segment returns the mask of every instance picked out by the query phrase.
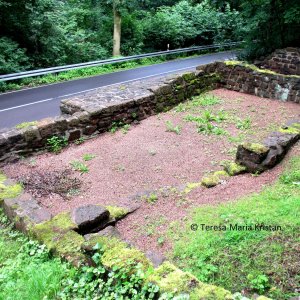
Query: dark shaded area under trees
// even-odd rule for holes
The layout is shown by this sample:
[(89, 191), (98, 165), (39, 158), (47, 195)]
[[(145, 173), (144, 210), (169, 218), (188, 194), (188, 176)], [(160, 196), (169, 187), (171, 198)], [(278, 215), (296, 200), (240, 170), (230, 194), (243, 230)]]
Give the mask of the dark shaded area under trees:
[(228, 1), (216, 0), (192, 0), (188, 1), (168, 0), (131, 0), (64, 0), (0, 0), (0, 73), (10, 73), (30, 69), (76, 63), (111, 57), (113, 50), (115, 55), (129, 55), (167, 49), (167, 44), (171, 45), (169, 49), (237, 40), (246, 40), (245, 56), (252, 59), (268, 53), (277, 48), (300, 45), (300, 4), (298, 0), (256, 0), (252, 1), (232, 0)]

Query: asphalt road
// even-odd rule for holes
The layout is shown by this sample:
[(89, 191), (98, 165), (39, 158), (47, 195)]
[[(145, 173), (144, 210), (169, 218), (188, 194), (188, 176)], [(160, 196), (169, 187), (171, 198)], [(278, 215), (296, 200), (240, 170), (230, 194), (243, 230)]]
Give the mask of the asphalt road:
[(123, 71), (117, 72), (81, 79), (47, 85), (39, 87), (26, 89), (18, 91), (5, 93), (0, 94), (0, 129), (12, 127), (20, 123), (38, 120), (47, 117), (51, 117), (60, 115), (59, 105), (61, 100), (75, 95), (84, 93), (100, 87), (105, 86), (129, 82), (150, 77), (160, 76), (164, 74), (169, 74), (184, 70), (193, 70), (197, 66), (217, 61), (228, 59), (235, 57), (235, 52), (229, 51), (200, 56), (182, 60), (176, 60), (164, 63)]

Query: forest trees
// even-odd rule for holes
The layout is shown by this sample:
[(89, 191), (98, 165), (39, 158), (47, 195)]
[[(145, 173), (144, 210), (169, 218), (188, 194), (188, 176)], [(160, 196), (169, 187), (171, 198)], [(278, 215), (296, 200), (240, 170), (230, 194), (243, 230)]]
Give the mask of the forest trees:
[(0, 73), (11, 73), (34, 68), (54, 66), (107, 58), (113, 55), (130, 55), (160, 50), (166, 50), (169, 43), (171, 49), (220, 42), (246, 40), (246, 55), (253, 58), (269, 52), (277, 48), (299, 45), (300, 26), (300, 4), (298, 0), (177, 0), (43, 0), (0, 0), (0, 25), (1, 29), (0, 44)]

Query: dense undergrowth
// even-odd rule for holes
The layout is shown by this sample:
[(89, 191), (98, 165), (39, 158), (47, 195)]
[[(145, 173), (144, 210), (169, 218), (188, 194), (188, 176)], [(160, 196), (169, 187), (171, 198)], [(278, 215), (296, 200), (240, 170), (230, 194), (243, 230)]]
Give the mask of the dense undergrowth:
[[(251, 294), (255, 293), (264, 294), (274, 299), (288, 299), (293, 296), (299, 295), (300, 269), (300, 237), (299, 233), (300, 219), (300, 156), (291, 160), (287, 169), (275, 184), (265, 188), (260, 194), (253, 194), (236, 202), (216, 206), (199, 207), (193, 211), (191, 221), (187, 229), (176, 244), (174, 252), (174, 258), (178, 265), (186, 270), (190, 271), (202, 281), (212, 283), (228, 289), (233, 292), (244, 291)], [(230, 224), (246, 225), (254, 227), (258, 224), (281, 226), (281, 230), (246, 230), (230, 230)], [(202, 230), (202, 224), (209, 225), (225, 225), (228, 230)], [(197, 224), (196, 231), (191, 231), (191, 224)]]
[(21, 299), (25, 300), (58, 299), (101, 299), (105, 300), (114, 299), (153, 299), (157, 294), (159, 290), (157, 286), (150, 283), (145, 285), (143, 280), (145, 275), (139, 265), (132, 266), (130, 261), (128, 261), (129, 268), (113, 268), (109, 271), (105, 269), (101, 263), (101, 248), (98, 244), (93, 257), (95, 265), (92, 267), (86, 266), (76, 269), (67, 263), (51, 255), (44, 245), (40, 245), (36, 242), (31, 240), (22, 234), (14, 230), (0, 209), (0, 300), (10, 300)]

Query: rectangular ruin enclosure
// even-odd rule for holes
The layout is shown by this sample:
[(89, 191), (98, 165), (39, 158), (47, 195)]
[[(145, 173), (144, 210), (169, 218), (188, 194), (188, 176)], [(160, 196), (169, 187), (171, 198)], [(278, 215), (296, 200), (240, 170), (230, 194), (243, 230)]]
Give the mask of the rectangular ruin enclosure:
[[(237, 63), (214, 63), (198, 71), (98, 89), (80, 96), (62, 101), (61, 108), (63, 115), (57, 118), (43, 120), (27, 128), (11, 130), (2, 134), (0, 155), (5, 176), (0, 175), (0, 193), (5, 186), (11, 186), (12, 195), (1, 203), (6, 213), (19, 229), (31, 234), (49, 247), (52, 251), (74, 263), (86, 258), (86, 251), (91, 251), (93, 238), (108, 238), (108, 243), (118, 239), (118, 253), (114, 253), (114, 245), (108, 244), (108, 251), (118, 259), (122, 256), (119, 249), (135, 253), (147, 268), (150, 264), (157, 268), (172, 252), (175, 239), (169, 238), (169, 230), (175, 226), (185, 228), (190, 221), (191, 211), (196, 207), (226, 203), (254, 192), (259, 192), (277, 179), (285, 163), (277, 165), (286, 154), (290, 157), (299, 156), (300, 148), (298, 143), (287, 153), (300, 137), (299, 78), (262, 73)], [(187, 286), (194, 285), (193, 294), (205, 287), (191, 274), (181, 272), (188, 278)], [(216, 287), (220, 293), (220, 300), (231, 293), (221, 288), (207, 285), (210, 297)], [(182, 271), (167, 262), (170, 273)], [(13, 183), (21, 182), (25, 191), (19, 196), (21, 187)], [(112, 268), (110, 259), (104, 263), (105, 268)], [(29, 156), (18, 160), (20, 154)]]

